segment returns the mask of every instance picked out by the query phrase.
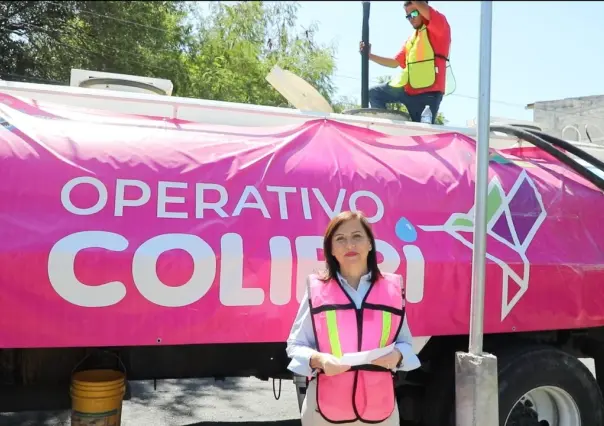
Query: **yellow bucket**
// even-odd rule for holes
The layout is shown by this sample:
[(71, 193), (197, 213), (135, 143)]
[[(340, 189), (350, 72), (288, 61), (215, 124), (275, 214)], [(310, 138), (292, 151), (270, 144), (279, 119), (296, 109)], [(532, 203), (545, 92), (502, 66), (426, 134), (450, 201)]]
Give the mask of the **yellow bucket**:
[(70, 391), (72, 403), (71, 426), (119, 426), (121, 422), (122, 403), (125, 392), (125, 374), (119, 371), (106, 369), (102, 370), (88, 370), (75, 373), (72, 378)]

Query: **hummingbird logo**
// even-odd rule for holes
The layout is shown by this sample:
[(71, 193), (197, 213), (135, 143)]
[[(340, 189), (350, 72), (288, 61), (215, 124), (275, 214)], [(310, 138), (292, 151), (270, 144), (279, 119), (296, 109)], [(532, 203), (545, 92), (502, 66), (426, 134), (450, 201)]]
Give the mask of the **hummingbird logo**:
[[(541, 196), (535, 184), (524, 169), (523, 169), (510, 191), (506, 194), (497, 176), (491, 180), (488, 187), (487, 210), (487, 238), (492, 237), (497, 243), (498, 253), (505, 253), (507, 259), (517, 255), (519, 259), (520, 270), (515, 270), (509, 264), (493, 254), (487, 252), (486, 257), (498, 265), (503, 271), (501, 317), (502, 322), (526, 292), (529, 286), (530, 272), (530, 262), (526, 255), (528, 248), (547, 215)], [(453, 213), (443, 226), (419, 226), (423, 230), (429, 232), (446, 232), (470, 249), (473, 249), (474, 206), (466, 213)]]

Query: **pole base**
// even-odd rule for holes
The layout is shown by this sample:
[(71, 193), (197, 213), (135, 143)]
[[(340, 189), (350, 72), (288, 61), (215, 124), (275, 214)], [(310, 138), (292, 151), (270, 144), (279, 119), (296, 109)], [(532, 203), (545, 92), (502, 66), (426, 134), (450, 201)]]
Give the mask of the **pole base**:
[(490, 354), (475, 355), (463, 352), (457, 352), (455, 365), (456, 401), (456, 426), (499, 426), (498, 401), (498, 381), (497, 358)]

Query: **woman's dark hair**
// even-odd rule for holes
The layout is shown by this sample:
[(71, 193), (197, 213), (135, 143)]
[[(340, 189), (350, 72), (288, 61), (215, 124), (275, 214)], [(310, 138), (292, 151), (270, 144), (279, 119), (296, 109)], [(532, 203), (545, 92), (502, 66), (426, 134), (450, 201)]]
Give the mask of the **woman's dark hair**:
[(375, 238), (370, 224), (362, 212), (344, 211), (333, 218), (328, 225), (325, 232), (323, 245), (324, 255), (326, 262), (326, 270), (322, 281), (329, 281), (332, 279), (337, 279), (337, 274), (340, 270), (339, 263), (332, 253), (332, 243), (333, 237), (342, 224), (355, 219), (359, 220), (367, 235), (370, 241), (371, 249), (368, 254), (367, 261), (368, 270), (371, 274), (371, 284), (375, 283), (382, 275), (378, 267)]

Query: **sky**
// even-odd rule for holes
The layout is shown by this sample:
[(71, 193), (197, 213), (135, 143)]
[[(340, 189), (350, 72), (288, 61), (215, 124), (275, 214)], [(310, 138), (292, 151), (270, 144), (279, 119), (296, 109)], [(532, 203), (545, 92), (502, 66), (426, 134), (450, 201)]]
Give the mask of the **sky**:
[[(495, 1), (493, 5), (491, 97), (491, 116), (532, 121), (532, 111), (526, 109), (527, 104), (540, 101), (604, 94), (604, 48), (600, 47), (604, 40), (604, 2), (561, 2)], [(443, 99), (440, 110), (451, 126), (464, 126), (477, 115), (478, 93), (480, 21), (480, 1), (434, 1), (429, 4), (447, 17), (452, 32), (451, 63), (457, 86), (456, 91)], [(337, 44), (335, 81), (338, 96), (354, 97), (360, 102), (361, 80), (361, 58), (358, 49), (362, 28), (362, 2), (302, 1), (298, 16), (300, 26), (307, 27), (312, 22), (319, 24), (315, 38), (322, 44)], [(370, 38), (373, 54), (394, 57), (413, 30), (406, 20), (402, 1), (383, 2), (371, 1)], [(370, 63), (369, 74), (371, 86), (379, 76), (393, 75), (398, 71)]]

